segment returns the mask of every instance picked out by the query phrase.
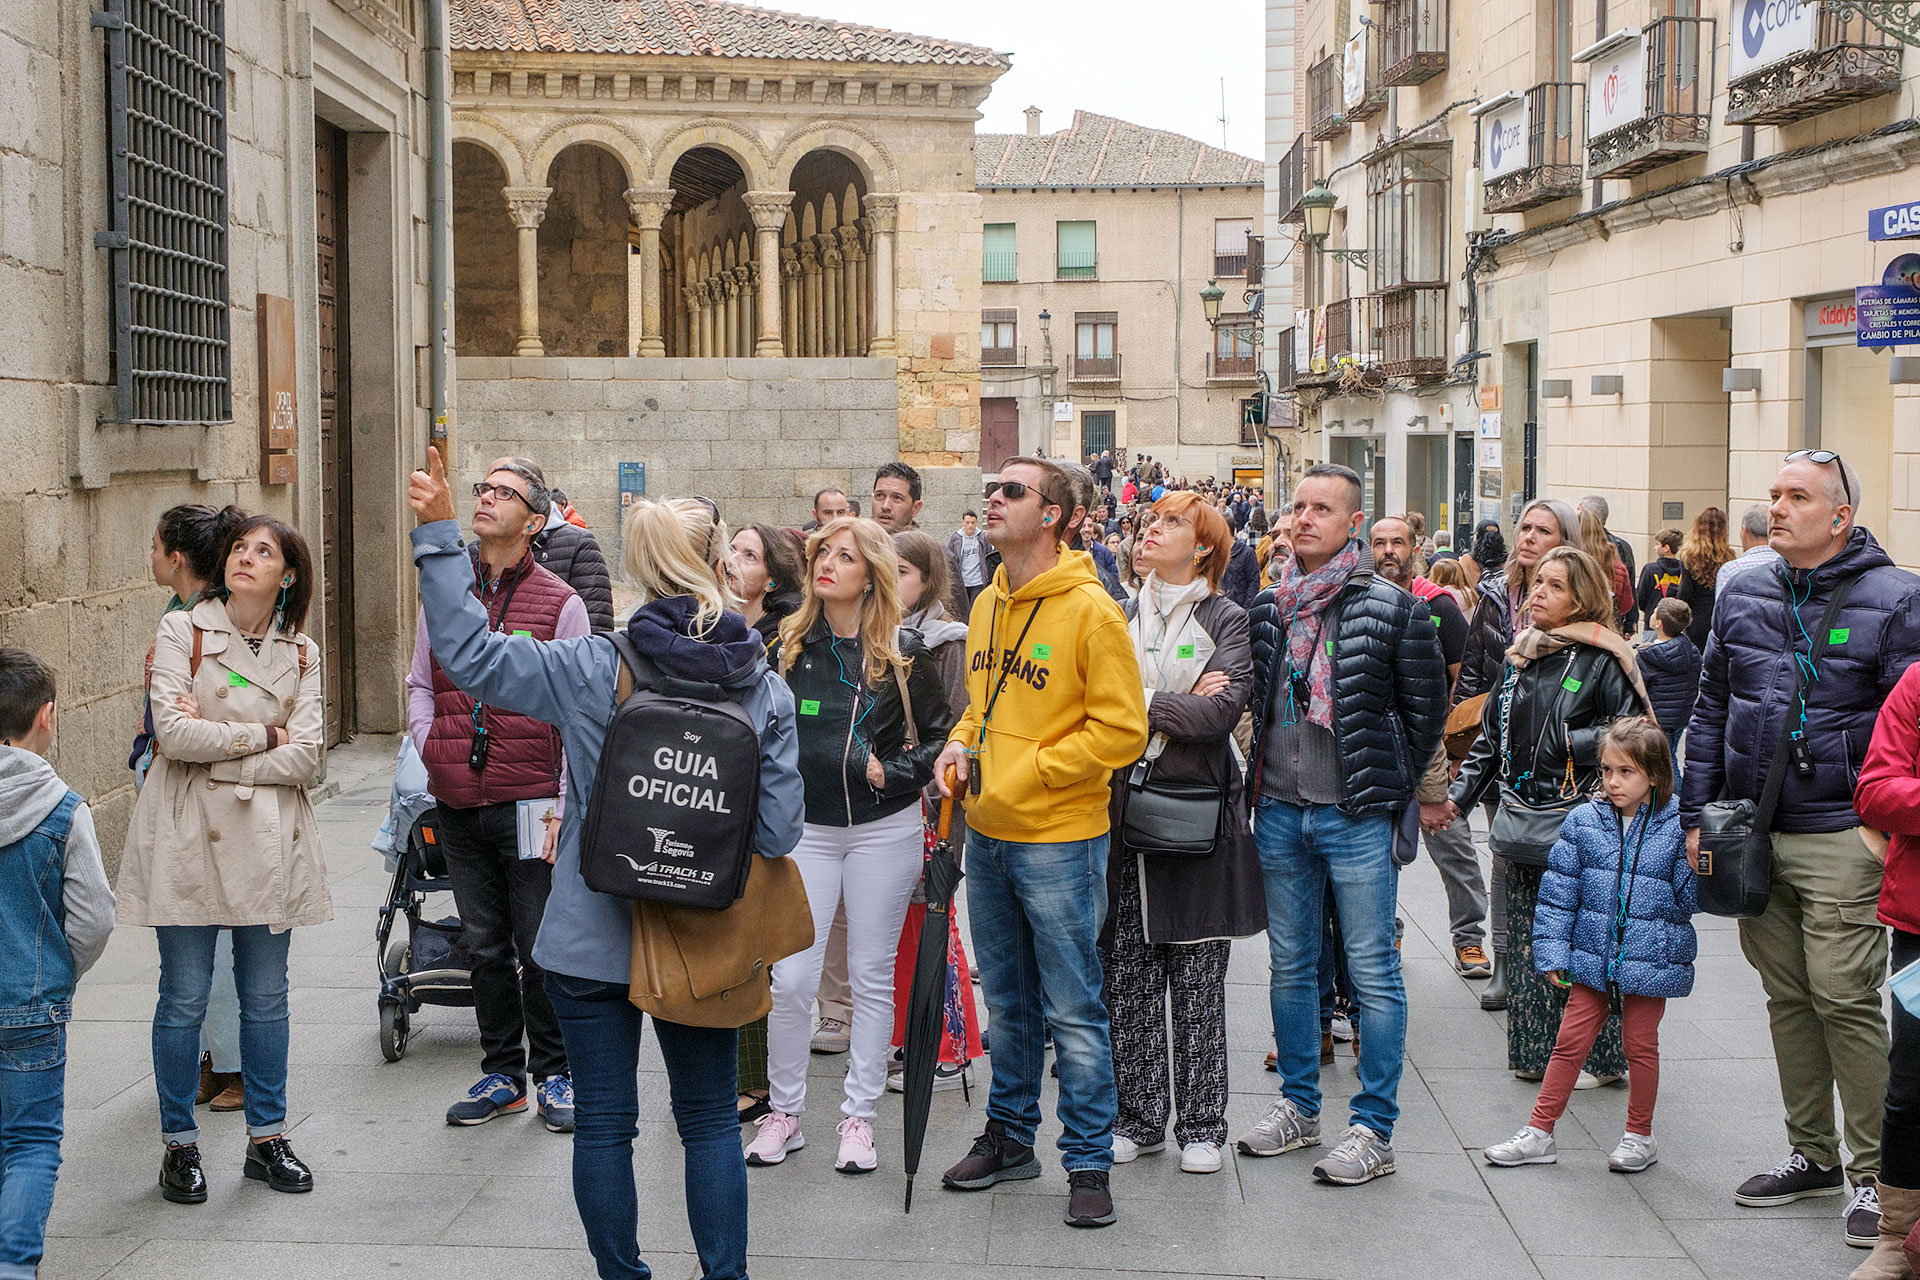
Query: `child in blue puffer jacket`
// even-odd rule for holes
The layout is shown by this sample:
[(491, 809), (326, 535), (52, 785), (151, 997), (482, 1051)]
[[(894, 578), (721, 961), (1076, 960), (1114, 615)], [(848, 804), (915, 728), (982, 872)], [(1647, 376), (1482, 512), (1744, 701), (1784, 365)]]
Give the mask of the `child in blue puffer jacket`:
[(1609, 1158), (1610, 1170), (1637, 1173), (1658, 1160), (1651, 1125), (1659, 1074), (1658, 1028), (1666, 1000), (1690, 993), (1698, 941), (1690, 921), (1697, 907), (1697, 884), (1687, 859), (1673, 791), (1672, 761), (1666, 735), (1648, 719), (1615, 721), (1601, 742), (1602, 796), (1573, 810), (1564, 822), (1541, 884), (1533, 937), (1536, 968), (1569, 992), (1557, 1040), (1530, 1122), (1512, 1138), (1483, 1150), (1485, 1161), (1498, 1167), (1556, 1162), (1553, 1128), (1566, 1106), (1581, 1067), (1610, 1012), (1620, 1012), (1629, 1071), (1628, 1128)]

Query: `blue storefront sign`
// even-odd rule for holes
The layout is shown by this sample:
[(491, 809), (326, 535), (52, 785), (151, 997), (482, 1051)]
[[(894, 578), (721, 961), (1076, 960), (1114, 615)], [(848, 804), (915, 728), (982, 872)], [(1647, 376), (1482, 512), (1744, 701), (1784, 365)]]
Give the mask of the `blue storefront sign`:
[(1871, 209), (1868, 215), (1869, 241), (1875, 241), (1920, 238), (1920, 200), (1897, 205)]
[(1881, 285), (1856, 287), (1856, 346), (1875, 348), (1920, 344), (1920, 286), (1920, 254), (1902, 254), (1888, 264)]

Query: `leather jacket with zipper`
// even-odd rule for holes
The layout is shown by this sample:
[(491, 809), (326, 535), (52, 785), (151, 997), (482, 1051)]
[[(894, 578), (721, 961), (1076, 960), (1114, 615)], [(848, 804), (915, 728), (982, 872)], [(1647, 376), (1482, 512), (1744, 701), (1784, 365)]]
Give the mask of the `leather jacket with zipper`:
[[(859, 639), (836, 639), (823, 618), (811, 628), (792, 667), (784, 673), (795, 702), (799, 735), (799, 767), (805, 791), (805, 821), (814, 825), (849, 827), (889, 816), (917, 802), (956, 720), (933, 660), (918, 631), (901, 627), (896, 645), (910, 664), (907, 680), (919, 745), (909, 750), (898, 682), (888, 674), (877, 688), (865, 682), (863, 648)], [(881, 760), (885, 783), (875, 789), (865, 776), (869, 751)]]

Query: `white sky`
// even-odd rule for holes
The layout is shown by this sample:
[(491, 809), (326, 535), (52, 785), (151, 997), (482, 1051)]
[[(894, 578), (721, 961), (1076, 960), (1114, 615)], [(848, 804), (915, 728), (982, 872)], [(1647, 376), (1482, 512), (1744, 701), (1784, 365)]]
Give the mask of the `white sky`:
[(1264, 5), (1261, 0), (1181, 0), (1177, 3), (1115, 0), (969, 0), (961, 4), (931, 0), (778, 0), (764, 7), (982, 45), (1014, 55), (1012, 69), (997, 81), (982, 109), (981, 132), (1022, 132), (1025, 106), (1041, 106), (1043, 132), (1067, 128), (1077, 107), (1221, 144), (1221, 77), (1225, 78), (1228, 148), (1244, 155), (1263, 160)]

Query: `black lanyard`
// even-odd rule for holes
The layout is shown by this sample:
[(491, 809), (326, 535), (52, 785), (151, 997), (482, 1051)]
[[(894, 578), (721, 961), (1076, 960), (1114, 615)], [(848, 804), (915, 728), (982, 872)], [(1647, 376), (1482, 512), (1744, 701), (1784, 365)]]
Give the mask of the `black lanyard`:
[[(1001, 629), (996, 625), (993, 642), (995, 655), (1001, 666), (998, 681), (986, 705), (981, 725), (980, 740), (984, 740), (984, 734), (1000, 695), (1010, 675), (1012, 663), (1000, 648), (997, 637)], [(1045, 597), (1037, 600), (1013, 647), (1013, 653), (1017, 655), (1043, 602)]]

